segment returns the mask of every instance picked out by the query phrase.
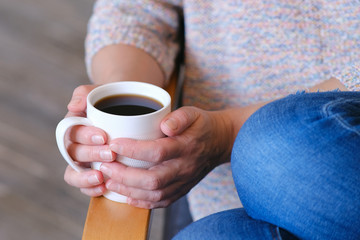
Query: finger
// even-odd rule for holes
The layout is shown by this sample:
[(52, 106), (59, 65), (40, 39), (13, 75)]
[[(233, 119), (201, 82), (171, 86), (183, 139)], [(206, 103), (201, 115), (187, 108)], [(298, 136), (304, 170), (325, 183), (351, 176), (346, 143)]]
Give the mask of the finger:
[(158, 202), (154, 202), (142, 200), (135, 199), (131, 198), (127, 198), (127, 203), (132, 206), (140, 208), (148, 209), (163, 208), (167, 207), (172, 203), (176, 201), (176, 200), (180, 198), (181, 197), (177, 195), (169, 199), (168, 199)]
[(165, 117), (161, 123), (161, 129), (164, 134), (168, 136), (175, 136), (180, 134), (181, 133), (194, 123), (199, 116), (199, 113), (200, 109), (193, 107), (183, 107), (173, 112), (172, 112)]
[(68, 166), (65, 171), (64, 178), (65, 182), (72, 186), (79, 188), (88, 188), (100, 185), (104, 182), (104, 178), (101, 172), (96, 170), (90, 170), (82, 172), (78, 172), (69, 166)]
[(155, 166), (149, 169), (144, 169), (128, 167), (120, 163), (116, 162), (106, 163), (101, 164), (100, 171), (104, 174), (108, 176), (114, 181), (122, 185), (147, 190), (156, 190), (161, 189), (172, 183), (178, 174), (178, 170), (175, 166), (164, 167), (166, 166), (160, 167)]
[(160, 202), (171, 198), (178, 193), (185, 194), (186, 194), (186, 189), (182, 186), (186, 183), (178, 182), (174, 182), (168, 186), (162, 189), (156, 190), (147, 190), (131, 187), (121, 184), (117, 182), (112, 179), (110, 179), (105, 183), (106, 187), (108, 190), (116, 192), (129, 198), (138, 200), (154, 202)]
[(101, 129), (94, 127), (90, 126), (86, 126), (78, 125), (80, 126), (75, 126), (69, 129), (68, 134), (67, 132), (67, 137), (71, 142), (89, 145), (102, 145), (106, 143), (107, 139), (107, 134)]
[(110, 150), (109, 145), (94, 146), (78, 144), (70, 144), (67, 148), (69, 155), (71, 156), (73, 160), (80, 162), (104, 162), (102, 161), (109, 162), (114, 161), (116, 158), (116, 154)]
[[(158, 203), (173, 199), (177, 200), (176, 196), (180, 197), (184, 195), (203, 178), (204, 174), (201, 174), (193, 176), (183, 175), (176, 176), (171, 179), (167, 179), (168, 183), (165, 187), (159, 189), (149, 190), (139, 188), (135, 187), (130, 187), (126, 185), (122, 184), (118, 182), (113, 179), (109, 179), (106, 183), (106, 188), (111, 191), (117, 192), (128, 197), (130, 199), (148, 202)], [(165, 168), (172, 170), (174, 166), (160, 166), (156, 169), (151, 171), (156, 171), (160, 172), (169, 171)]]
[(103, 195), (107, 190), (105, 186), (105, 184), (100, 184), (102, 185), (99, 185), (95, 187), (85, 188), (81, 188), (80, 191), (85, 194), (91, 197), (97, 197)]
[(122, 195), (127, 196), (127, 203), (134, 206), (149, 209), (161, 207), (167, 207), (171, 203), (189, 191), (183, 191), (183, 189), (180, 191), (173, 190), (175, 189), (179, 190), (179, 184), (174, 184), (162, 190), (148, 191), (150, 190), (144, 190), (123, 185), (116, 182), (111, 179), (106, 182), (106, 189), (111, 191), (116, 192)]
[[(172, 193), (168, 198), (164, 198), (163, 200), (159, 201), (155, 201), (143, 200), (130, 197), (127, 198), (127, 203), (135, 207), (149, 209), (159, 208), (163, 208), (167, 207), (172, 203), (179, 199), (179, 198), (183, 196), (188, 192), (190, 191), (191, 187), (183, 186), (184, 191), (177, 191)], [(186, 191), (185, 189), (186, 187)]]
[(68, 117), (86, 117), (86, 112), (68, 112), (65, 116), (65, 118)]
[(70, 112), (85, 112), (86, 108), (86, 100), (87, 96), (90, 92), (92, 90), (97, 86), (95, 85), (83, 85), (76, 88), (73, 93), (72, 98), (67, 107)]
[(168, 137), (160, 139), (147, 141), (145, 140), (140, 140), (120, 138), (112, 140), (110, 143), (110, 149), (120, 155), (128, 157), (134, 159), (152, 162), (156, 163), (160, 163), (167, 160), (179, 157), (182, 152), (186, 146), (184, 141), (180, 138), (175, 138)]

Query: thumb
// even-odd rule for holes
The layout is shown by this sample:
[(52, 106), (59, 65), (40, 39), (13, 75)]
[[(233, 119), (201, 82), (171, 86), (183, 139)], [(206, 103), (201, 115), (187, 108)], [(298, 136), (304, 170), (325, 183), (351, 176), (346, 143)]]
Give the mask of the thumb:
[(70, 112), (76, 112), (74, 113), (81, 112), (85, 112), (86, 110), (86, 100), (87, 96), (90, 92), (92, 90), (97, 86), (95, 85), (83, 85), (76, 88), (73, 93), (72, 98), (67, 107)]
[(162, 120), (161, 125), (161, 129), (164, 134), (168, 136), (175, 136), (180, 134), (194, 123), (197, 119), (199, 115), (199, 110), (201, 110), (194, 107), (182, 107), (169, 114)]

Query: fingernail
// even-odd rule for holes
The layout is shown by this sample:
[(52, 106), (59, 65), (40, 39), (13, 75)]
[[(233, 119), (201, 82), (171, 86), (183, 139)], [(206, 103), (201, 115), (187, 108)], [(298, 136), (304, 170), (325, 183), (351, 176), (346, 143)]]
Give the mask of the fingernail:
[(106, 188), (111, 191), (119, 191), (120, 185), (117, 183), (109, 182), (111, 183), (107, 182), (106, 184)]
[(170, 118), (166, 120), (165, 123), (169, 129), (170, 128), (172, 130), (176, 130), (178, 126), (177, 121), (171, 118)]
[(112, 154), (111, 150), (101, 150), (100, 153), (100, 157), (104, 160), (112, 160)]
[(93, 135), (91, 139), (94, 144), (105, 144), (105, 140), (104, 140), (103, 136), (99, 135)]
[(101, 173), (102, 172), (110, 178), (112, 174), (112, 171), (109, 167), (105, 166), (102, 164), (100, 168)]
[(95, 192), (98, 194), (102, 194), (103, 191), (101, 186), (95, 188)]
[(135, 199), (129, 198), (128, 196), (127, 200), (127, 204), (134, 206), (135, 206), (139, 204), (139, 201)]
[(88, 178), (88, 182), (93, 185), (101, 184), (100, 183), (100, 181), (96, 174), (92, 174), (94, 175), (90, 175)]
[(76, 96), (72, 98), (69, 104), (70, 105), (77, 105), (81, 102), (82, 98), (80, 97), (76, 97)]
[(110, 149), (115, 152), (121, 155), (123, 150), (123, 147), (121, 145), (115, 144), (110, 144)]

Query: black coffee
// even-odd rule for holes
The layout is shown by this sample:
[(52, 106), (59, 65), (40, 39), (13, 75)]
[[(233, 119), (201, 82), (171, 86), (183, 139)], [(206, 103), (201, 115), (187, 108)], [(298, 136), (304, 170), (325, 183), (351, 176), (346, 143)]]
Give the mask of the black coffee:
[(132, 116), (137, 115), (141, 115), (151, 113), (156, 111), (162, 108), (163, 106), (161, 103), (151, 98), (146, 97), (138, 95), (132, 95), (114, 95), (103, 98), (99, 100), (95, 103), (94, 107), (104, 112), (117, 115)]

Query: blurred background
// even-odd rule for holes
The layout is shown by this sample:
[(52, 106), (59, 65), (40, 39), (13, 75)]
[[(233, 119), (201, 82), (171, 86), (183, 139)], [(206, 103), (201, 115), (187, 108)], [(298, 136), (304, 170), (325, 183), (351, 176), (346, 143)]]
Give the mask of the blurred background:
[[(60, 155), (57, 149), (54, 135), (56, 126), (66, 113), (66, 106), (76, 86), (89, 83), (85, 70), (84, 61), (84, 40), (86, 33), (86, 26), (91, 13), (94, 0), (28, 0), (24, 1), (14, 0), (0, 0), (0, 163), (0, 240), (14, 240), (25, 239), (30, 240), (49, 239), (54, 240), (81, 239), (89, 201), (88, 197), (81, 194), (79, 190), (68, 186), (63, 180), (63, 175), (66, 164)], [(161, 240), (164, 210), (155, 210), (151, 228), (150, 240)]]

